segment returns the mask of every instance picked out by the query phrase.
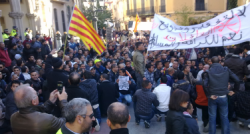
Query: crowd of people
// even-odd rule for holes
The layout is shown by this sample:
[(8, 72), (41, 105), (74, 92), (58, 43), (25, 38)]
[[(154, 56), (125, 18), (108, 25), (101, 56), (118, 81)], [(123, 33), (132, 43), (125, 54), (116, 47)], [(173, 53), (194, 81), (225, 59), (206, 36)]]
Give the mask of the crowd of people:
[[(151, 119), (155, 117), (160, 122), (163, 118), (166, 123), (166, 134), (200, 134), (197, 122), (197, 108), (202, 110), (203, 133), (216, 134), (216, 127), (221, 127), (222, 134), (230, 134), (229, 122), (239, 120), (239, 125), (250, 128), (250, 50), (250, 46), (247, 42), (240, 45), (245, 47), (229, 46), (225, 47), (199, 48), (180, 50), (164, 50), (147, 52), (149, 36), (141, 37), (134, 39), (128, 38), (127, 41), (121, 41), (122, 36), (128, 36), (124, 30), (123, 34), (114, 32), (114, 39), (110, 41), (103, 40), (107, 48), (102, 54), (98, 54), (92, 49), (88, 50), (83, 44), (75, 41), (73, 36), (67, 41), (66, 46), (56, 50), (51, 50), (51, 39), (39, 35), (30, 39), (30, 35), (26, 33), (25, 40), (20, 40), (17, 34), (0, 43), (0, 133), (12, 132), (16, 134), (32, 133), (53, 134), (87, 133), (91, 131), (101, 131), (100, 126), (103, 117), (108, 117), (107, 123), (111, 130), (110, 134), (129, 134), (127, 124), (131, 118), (128, 108), (132, 103), (134, 111), (134, 117), (138, 126), (142, 119), (146, 128), (150, 128)], [(102, 35), (106, 34), (103, 28)]]

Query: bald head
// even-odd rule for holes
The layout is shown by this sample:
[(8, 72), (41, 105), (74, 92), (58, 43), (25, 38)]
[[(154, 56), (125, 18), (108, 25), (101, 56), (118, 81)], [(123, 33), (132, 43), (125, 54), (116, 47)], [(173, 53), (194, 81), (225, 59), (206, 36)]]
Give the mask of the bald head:
[(72, 85), (78, 85), (80, 82), (80, 75), (76, 72), (72, 72), (69, 76), (69, 83)]
[(108, 118), (112, 124), (112, 125), (116, 126), (114, 125), (118, 124), (122, 126), (126, 126), (128, 121), (129, 121), (129, 111), (127, 106), (122, 103), (118, 102), (114, 102), (116, 103), (112, 103), (108, 108), (107, 113)]
[(32, 100), (37, 98), (36, 91), (31, 87), (27, 84), (23, 84), (25, 85), (22, 85), (16, 88), (14, 92), (14, 96), (15, 102), (18, 108), (25, 108), (29, 106), (32, 106)]

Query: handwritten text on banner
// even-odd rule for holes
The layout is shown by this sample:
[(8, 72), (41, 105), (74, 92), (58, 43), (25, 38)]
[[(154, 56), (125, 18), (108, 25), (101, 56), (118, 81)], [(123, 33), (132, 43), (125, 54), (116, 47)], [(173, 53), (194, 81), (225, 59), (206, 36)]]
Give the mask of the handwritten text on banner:
[(157, 50), (180, 49), (192, 48), (209, 47), (227, 46), (229, 45), (238, 44), (250, 40), (250, 6), (249, 4), (242, 6), (225, 12), (203, 23), (195, 25), (189, 26), (180, 26), (176, 24), (172, 21), (159, 15), (155, 14), (149, 41), (148, 51)]

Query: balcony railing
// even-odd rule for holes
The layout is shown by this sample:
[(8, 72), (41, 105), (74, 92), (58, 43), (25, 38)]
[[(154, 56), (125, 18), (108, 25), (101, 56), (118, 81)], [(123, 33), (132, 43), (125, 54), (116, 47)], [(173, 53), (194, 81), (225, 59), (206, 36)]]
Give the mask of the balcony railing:
[(161, 5), (160, 8), (159, 12), (166, 12), (166, 5)]
[(140, 16), (141, 15), (145, 16), (154, 15), (155, 11), (154, 12), (154, 7), (147, 7), (145, 8), (140, 8), (129, 10), (127, 10), (127, 15), (130, 16), (136, 16), (137, 12)]

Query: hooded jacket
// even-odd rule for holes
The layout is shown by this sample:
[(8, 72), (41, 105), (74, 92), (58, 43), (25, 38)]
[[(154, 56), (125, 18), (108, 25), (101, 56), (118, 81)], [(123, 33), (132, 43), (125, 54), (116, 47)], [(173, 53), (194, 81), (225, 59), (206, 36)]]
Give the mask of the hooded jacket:
[(184, 80), (179, 80), (175, 83), (173, 83), (173, 89), (179, 89), (184, 91), (188, 93), (190, 97), (190, 99), (194, 102), (197, 97), (197, 94), (196, 93), (188, 81)]
[(80, 81), (79, 87), (86, 92), (89, 97), (90, 101), (92, 106), (96, 104), (98, 104), (98, 93), (96, 80), (92, 79), (87, 79), (85, 80), (81, 82)]
[(235, 85), (233, 90), (236, 92), (239, 90), (240, 81), (238, 77), (229, 69), (226, 67), (221, 66), (221, 64), (217, 63), (213, 63), (208, 71), (204, 72), (202, 75), (203, 83), (203, 87), (207, 97), (210, 98), (211, 95), (222, 96), (228, 94), (228, 86), (229, 78), (230, 78), (234, 81)]

